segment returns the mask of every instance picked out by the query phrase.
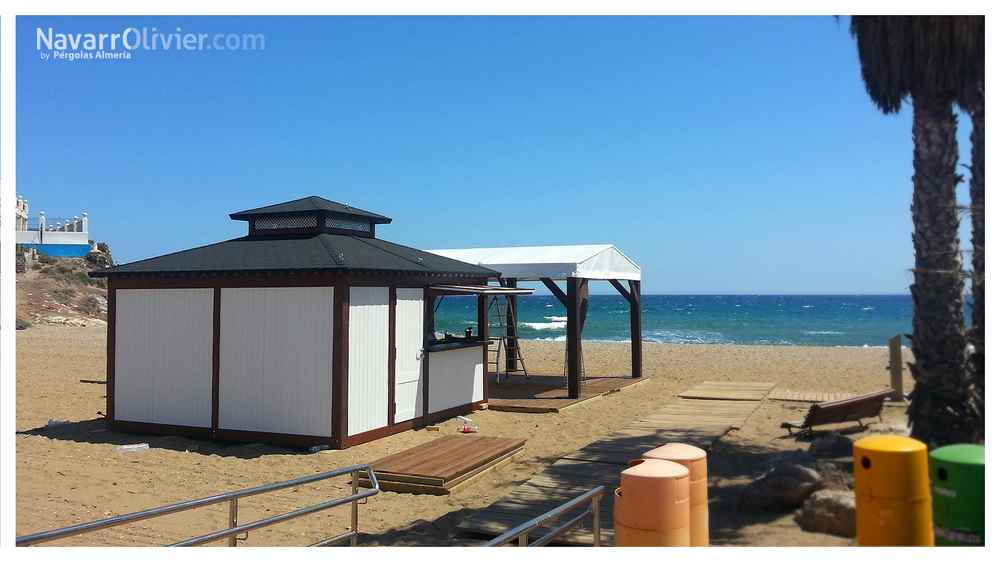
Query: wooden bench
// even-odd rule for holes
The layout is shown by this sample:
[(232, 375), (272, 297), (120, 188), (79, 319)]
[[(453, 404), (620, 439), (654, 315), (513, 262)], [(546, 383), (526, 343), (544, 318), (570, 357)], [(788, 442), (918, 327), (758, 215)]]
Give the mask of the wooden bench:
[(843, 399), (814, 404), (810, 408), (804, 419), (799, 422), (783, 422), (780, 427), (788, 429), (790, 435), (796, 430), (800, 433), (811, 433), (814, 426), (857, 421), (861, 427), (865, 427), (863, 419), (877, 417), (881, 422), (881, 414), (885, 400), (893, 395), (892, 389), (886, 389)]

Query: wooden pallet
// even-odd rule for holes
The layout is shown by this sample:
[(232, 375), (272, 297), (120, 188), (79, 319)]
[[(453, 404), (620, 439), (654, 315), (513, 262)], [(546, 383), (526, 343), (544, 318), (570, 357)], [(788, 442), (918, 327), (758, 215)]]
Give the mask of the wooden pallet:
[[(514, 490), (509, 496), (473, 513), (457, 525), (458, 533), (477, 537), (494, 537), (575, 497), (598, 485), (605, 486), (600, 512), (602, 544), (613, 545), (613, 489), (617, 487), (620, 471), (632, 460), (638, 458), (648, 450), (668, 442), (684, 442), (708, 449), (720, 437), (733, 428), (739, 428), (760, 405), (761, 401), (685, 399), (675, 398), (657, 411), (624, 427), (620, 430), (566, 455)], [(557, 539), (558, 544), (592, 545), (592, 527), (589, 519), (579, 527)], [(540, 537), (555, 525), (537, 529), (532, 538)]]
[(581, 386), (581, 397), (574, 399), (568, 398), (562, 377), (541, 377), (533, 376), (532, 379), (554, 379), (554, 383), (547, 381), (541, 383), (517, 382), (495, 385), (491, 385), (488, 406), (490, 410), (521, 413), (556, 413), (602, 397), (635, 387), (640, 384), (647, 382), (646, 378), (635, 379), (628, 377), (591, 377)]
[(816, 403), (845, 399), (856, 395), (855, 393), (837, 392), (799, 391), (775, 388), (767, 397), (769, 400), (799, 402)]
[[(489, 470), (507, 462), (523, 451), (526, 440), (474, 435), (453, 435), (445, 436), (375, 461), (372, 465), (382, 490), (419, 494), (447, 495), (460, 486)], [(371, 487), (370, 481), (363, 477), (360, 484), (365, 487)]]
[(694, 399), (759, 401), (764, 399), (777, 384), (773, 382), (729, 382), (707, 381), (679, 394), (680, 398)]

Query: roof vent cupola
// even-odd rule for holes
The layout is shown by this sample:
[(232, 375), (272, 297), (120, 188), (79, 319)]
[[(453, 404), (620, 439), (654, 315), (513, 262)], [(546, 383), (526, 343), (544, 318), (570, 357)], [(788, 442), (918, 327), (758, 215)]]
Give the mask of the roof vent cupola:
[(249, 236), (282, 236), (326, 233), (375, 238), (375, 224), (387, 224), (391, 222), (391, 218), (315, 196), (300, 199), (230, 214), (230, 219), (247, 221)]

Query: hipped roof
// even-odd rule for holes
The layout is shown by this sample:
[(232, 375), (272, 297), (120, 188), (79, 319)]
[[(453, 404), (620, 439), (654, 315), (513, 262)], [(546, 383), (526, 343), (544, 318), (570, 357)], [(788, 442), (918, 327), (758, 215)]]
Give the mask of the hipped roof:
[(356, 217), (379, 224), (389, 224), (392, 219), (383, 215), (316, 196), (310, 196), (299, 199), (229, 214), (233, 220), (248, 220), (254, 216), (284, 214), (296, 214), (312, 212), (321, 212), (329, 214), (351, 217)]
[(378, 239), (324, 233), (305, 236), (273, 237), (243, 237), (130, 263), (90, 273), (94, 277), (106, 277), (118, 274), (145, 273), (217, 272), (318, 270), (400, 272), (418, 274), (444, 274), (475, 277), (496, 277), (496, 271)]

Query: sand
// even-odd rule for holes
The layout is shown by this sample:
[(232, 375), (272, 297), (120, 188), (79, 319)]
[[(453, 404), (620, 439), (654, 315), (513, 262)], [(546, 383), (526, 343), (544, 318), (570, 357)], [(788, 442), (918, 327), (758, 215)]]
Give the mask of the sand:
[[(17, 534), (24, 534), (250, 486), (292, 478), (378, 458), (456, 431), (455, 420), (437, 425), (438, 431), (409, 431), (343, 451), (309, 453), (260, 445), (224, 445), (175, 437), (158, 437), (115, 433), (104, 429), (105, 328), (37, 325), (17, 333)], [(360, 507), (361, 544), (429, 545), (476, 544), (473, 540), (452, 537), (452, 526), (466, 513), (494, 502), (558, 458), (658, 408), (676, 393), (705, 380), (774, 381), (782, 388), (834, 392), (862, 392), (888, 387), (888, 351), (883, 348), (843, 348), (645, 344), (643, 373), (651, 380), (634, 388), (554, 414), (524, 414), (484, 411), (472, 415), (484, 435), (528, 438), (525, 453), (514, 462), (491, 471), (447, 497), (383, 493)], [(779, 422), (803, 416), (806, 404), (767, 402), (738, 430), (721, 439), (711, 457), (713, 542), (722, 545), (847, 545), (846, 539), (800, 531), (789, 513), (767, 515), (739, 513), (732, 503), (741, 486), (776, 461), (809, 445), (784, 437)], [(71, 538), (52, 545), (153, 545), (169, 543), (225, 526), (226, 506), (220, 505)], [(304, 545), (347, 529), (348, 509), (343, 507), (253, 532), (243, 545)], [(273, 515), (348, 492), (346, 478), (297, 488), (241, 502), (240, 521)], [(588, 373), (605, 375), (628, 373), (628, 344), (586, 342), (585, 362)], [(561, 373), (564, 350), (559, 342), (523, 342), (526, 363), (533, 372)], [(887, 408), (886, 424), (905, 424), (902, 408)], [(149, 450), (127, 453), (115, 451), (118, 444), (149, 443)], [(69, 423), (45, 428), (50, 420), (63, 420)]]

